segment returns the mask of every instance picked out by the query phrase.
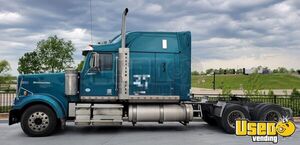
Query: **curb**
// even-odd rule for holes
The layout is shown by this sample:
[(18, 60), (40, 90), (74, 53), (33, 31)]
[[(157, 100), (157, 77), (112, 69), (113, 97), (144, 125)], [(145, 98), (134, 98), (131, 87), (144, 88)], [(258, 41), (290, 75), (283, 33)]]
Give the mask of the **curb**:
[(293, 117), (295, 123), (300, 123), (300, 117)]
[(0, 113), (0, 120), (8, 120), (9, 114), (7, 113)]

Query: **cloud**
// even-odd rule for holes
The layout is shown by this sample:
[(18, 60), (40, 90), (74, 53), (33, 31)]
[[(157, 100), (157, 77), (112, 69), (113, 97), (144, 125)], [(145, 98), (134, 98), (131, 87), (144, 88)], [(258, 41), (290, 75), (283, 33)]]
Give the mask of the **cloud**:
[(144, 10), (145, 13), (148, 14), (157, 14), (161, 12), (162, 10), (162, 6), (158, 4), (149, 4), (149, 6), (148, 4)]
[(55, 34), (59, 36), (68, 40), (70, 40), (79, 45), (78, 47), (80, 47), (80, 44), (84, 43), (87, 44), (90, 38), (90, 35), (88, 31), (86, 30), (88, 29), (77, 28), (75, 28), (71, 30), (61, 30), (63, 29), (54, 30), (50, 33)]
[(15, 23), (19, 23), (23, 21), (24, 21), (24, 19), (19, 13), (15, 12), (11, 12), (3, 11), (5, 12), (0, 12), (0, 24), (7, 24), (5, 25)]

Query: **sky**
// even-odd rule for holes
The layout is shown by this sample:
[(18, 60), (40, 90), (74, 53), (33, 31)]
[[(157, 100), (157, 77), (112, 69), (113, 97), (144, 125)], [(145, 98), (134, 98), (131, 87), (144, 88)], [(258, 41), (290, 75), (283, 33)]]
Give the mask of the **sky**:
[[(275, 68), (282, 66), (289, 68), (300, 69), (300, 64), (299, 60), (300, 52), (300, 0), (294, 0), (211, 0), (153, 0), (131, 0), (127, 1), (123, 0), (92, 0), (93, 38), (93, 43), (101, 41), (109, 40), (120, 33), (121, 21), (121, 14), (127, 6), (129, 9), (127, 20), (127, 31), (192, 31), (192, 70), (201, 71), (210, 68), (249, 68), (260, 65)], [(34, 50), (38, 41), (53, 35), (72, 41), (75, 45), (76, 51), (74, 55), (75, 65), (82, 59), (81, 50), (91, 43), (91, 29), (90, 4), (89, 0), (0, 0), (0, 58), (9, 61), (12, 69), (9, 73), (17, 75), (18, 60), (23, 54)]]

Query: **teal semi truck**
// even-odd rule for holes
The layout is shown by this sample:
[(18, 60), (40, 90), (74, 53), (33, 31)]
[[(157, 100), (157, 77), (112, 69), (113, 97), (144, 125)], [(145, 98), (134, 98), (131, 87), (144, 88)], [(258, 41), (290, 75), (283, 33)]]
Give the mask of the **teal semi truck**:
[(245, 118), (251, 120), (257, 120), (278, 121), (280, 118), (291, 115), (291, 110), (274, 104), (252, 103), (243, 99), (236, 97), (229, 101), (208, 101), (207, 99), (197, 100), (190, 95), (191, 81), (191, 32), (130, 32), (126, 33), (126, 17), (129, 9), (125, 9), (122, 16), (122, 25), (121, 34), (117, 36), (107, 43), (103, 44), (89, 45), (83, 52), (85, 59), (83, 69), (79, 72), (72, 68), (68, 69), (63, 73), (53, 73), (20, 75), (18, 78), (17, 95), (12, 109), (9, 114), (9, 125), (20, 122), (22, 130), (29, 136), (46, 136), (52, 134), (55, 130), (60, 129), (65, 127), (66, 121), (70, 121), (79, 126), (116, 125), (120, 125), (124, 122), (131, 122), (133, 125), (139, 122), (156, 122), (160, 123), (169, 122), (179, 122), (185, 125), (192, 121), (198, 121), (203, 120), (209, 124), (214, 125), (218, 124), (222, 128), (229, 133), (234, 133), (235, 129), (235, 120), (239, 118)]

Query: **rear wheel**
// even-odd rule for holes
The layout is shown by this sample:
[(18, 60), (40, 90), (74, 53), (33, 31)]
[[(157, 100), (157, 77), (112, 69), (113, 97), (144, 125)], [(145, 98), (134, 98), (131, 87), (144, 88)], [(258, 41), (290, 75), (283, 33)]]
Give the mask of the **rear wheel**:
[(220, 126), (224, 129), (224, 131), (231, 134), (235, 133), (235, 123), (237, 119), (249, 119), (250, 117), (250, 116), (247, 110), (241, 106), (236, 104), (228, 104), (224, 110), (224, 111), (221, 118), (220, 119), (220, 123), (219, 121)]
[(252, 120), (258, 121), (260, 117), (258, 116), (261, 114), (259, 114), (261, 111), (261, 109), (270, 104), (263, 103), (259, 103), (259, 104), (255, 106), (251, 114)]
[(26, 109), (23, 114), (21, 120), (21, 125), (22, 129), (26, 135), (36, 137), (41, 136), (47, 136), (54, 132), (56, 128), (57, 124), (57, 119), (55, 114), (52, 110), (52, 109), (44, 105), (35, 105)]
[(262, 107), (258, 113), (258, 120), (261, 121), (273, 121), (277, 122), (285, 116), (287, 116), (286, 112), (281, 107), (277, 105), (271, 104), (267, 105), (264, 105), (266, 106)]

